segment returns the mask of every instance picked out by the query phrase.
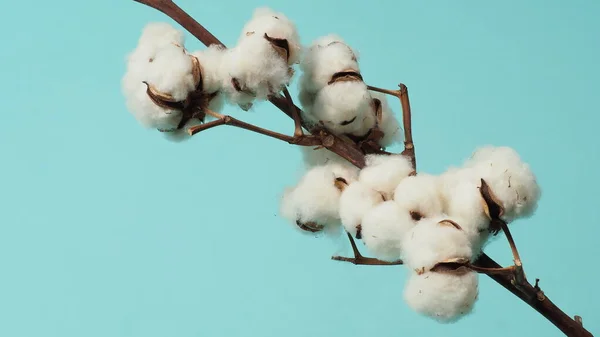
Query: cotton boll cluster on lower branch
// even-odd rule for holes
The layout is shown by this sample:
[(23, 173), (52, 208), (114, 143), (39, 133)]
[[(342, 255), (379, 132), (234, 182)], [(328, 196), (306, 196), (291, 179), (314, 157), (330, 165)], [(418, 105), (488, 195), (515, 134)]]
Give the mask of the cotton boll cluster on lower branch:
[[(295, 189), (288, 191), (282, 202), (282, 213), (292, 221), (299, 220), (298, 226), (305, 231), (314, 232), (339, 228), (339, 222), (347, 233), (362, 242), (373, 257), (385, 262), (394, 263), (401, 259), (411, 272), (403, 294), (406, 303), (417, 312), (441, 322), (453, 322), (470, 313), (478, 297), (478, 275), (470, 267), (480, 254), (491, 234), (496, 233), (498, 221), (505, 222), (530, 215), (536, 208), (540, 193), (535, 177), (527, 164), (522, 161), (513, 149), (502, 147), (485, 147), (477, 150), (462, 167), (452, 168), (440, 175), (415, 174), (409, 158), (402, 155), (367, 155), (365, 167), (358, 172), (343, 173), (349, 166), (335, 163), (311, 168)], [(482, 191), (483, 181), (489, 180), (489, 191)], [(336, 186), (336, 177), (344, 176), (344, 183)]]

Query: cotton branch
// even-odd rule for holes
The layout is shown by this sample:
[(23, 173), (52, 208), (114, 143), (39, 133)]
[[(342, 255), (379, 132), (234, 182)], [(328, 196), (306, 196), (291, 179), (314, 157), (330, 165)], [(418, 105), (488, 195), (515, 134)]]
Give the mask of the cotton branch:
[[(567, 315), (548, 299), (538, 286), (532, 286), (522, 273), (521, 261), (509, 231), (505, 223), (499, 222), (499, 229), (503, 230), (507, 237), (515, 258), (515, 268), (503, 268), (485, 254), (481, 255), (473, 265), (473, 270), (479, 269), (481, 271), (487, 270), (486, 274), (539, 312), (568, 336), (579, 337), (592, 337), (591, 333), (584, 328), (580, 317), (572, 318)], [(133, 0), (159, 10), (178, 23), (199, 40), (207, 46), (214, 44), (223, 45), (219, 40), (194, 19), (173, 2), (169, 0)], [(312, 134), (315, 138), (303, 138), (318, 140), (322, 146), (344, 158), (359, 168), (363, 168), (365, 164), (365, 155), (357, 144), (340, 138), (325, 129), (319, 128), (312, 128), (302, 121), (301, 125)], [(405, 149), (402, 153), (412, 159), (414, 165), (416, 166), (415, 152), (412, 137), (410, 104), (407, 87), (400, 83), (400, 89), (396, 91), (382, 89), (371, 87), (369, 89), (393, 95), (400, 99), (403, 112), (403, 120), (405, 136)], [(207, 123), (190, 132), (196, 132), (220, 125), (232, 125), (286, 141), (297, 138), (290, 136), (282, 135), (236, 120), (229, 116), (223, 116), (212, 122)], [(290, 97), (278, 95), (270, 98), (270, 102), (294, 120), (295, 124), (294, 136), (298, 136), (301, 130), (298, 126), (299, 122), (300, 109), (292, 103)], [(363, 257), (358, 250), (353, 238), (349, 236), (354, 253), (354, 259), (346, 258), (336, 258), (338, 260), (351, 262), (355, 264), (380, 265), (401, 264), (400, 261), (389, 263), (378, 263), (383, 261)]]

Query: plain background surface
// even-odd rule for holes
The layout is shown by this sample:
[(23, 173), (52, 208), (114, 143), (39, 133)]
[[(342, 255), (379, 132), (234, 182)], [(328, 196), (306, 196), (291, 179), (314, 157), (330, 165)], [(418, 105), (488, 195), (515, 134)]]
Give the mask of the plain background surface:
[[(475, 313), (453, 325), (442, 325), (413, 313), (401, 300), (406, 273), (403, 267), (358, 267), (329, 260), (332, 254), (347, 252), (346, 244), (301, 235), (278, 216), (278, 199), (284, 187), (294, 183), (302, 171), (299, 151), (290, 145), (232, 128), (218, 128), (180, 144), (166, 142), (159, 133), (143, 129), (126, 110), (120, 88), (125, 56), (135, 46), (143, 25), (151, 21), (169, 21), (163, 14), (132, 1), (59, 1), (6, 2), (0, 24), (2, 40), (0, 93), (2, 98), (0, 151), (0, 337), (165, 337), (448, 336), (561, 336), (560, 332), (533, 310), (483, 275)], [(514, 146), (536, 172), (544, 192), (536, 216), (512, 225), (530, 279), (540, 278), (546, 294), (570, 315), (582, 315), (587, 329), (600, 333), (597, 257), (600, 253), (598, 242), (598, 104), (600, 1), (343, 1), (183, 1), (178, 3), (230, 46), (255, 7), (267, 5), (285, 13), (297, 23), (304, 44), (328, 33), (338, 33), (359, 51), (366, 82), (393, 89), (400, 81), (409, 86), (414, 116), (413, 128), (420, 171), (438, 173), (463, 161), (479, 144)], [(292, 132), (292, 122), (268, 104), (260, 104), (252, 114), (230, 109), (225, 112), (283, 132)], [(504, 237), (491, 244), (487, 253), (504, 264), (512, 262)], [(186, 47), (194, 51), (202, 46), (188, 35)]]

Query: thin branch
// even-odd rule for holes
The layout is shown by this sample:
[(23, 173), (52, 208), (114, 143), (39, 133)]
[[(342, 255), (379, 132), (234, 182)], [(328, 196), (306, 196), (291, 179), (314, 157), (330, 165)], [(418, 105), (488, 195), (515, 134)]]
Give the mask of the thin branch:
[(416, 169), (416, 159), (412, 133), (412, 116), (408, 92), (408, 88), (402, 82), (399, 86), (400, 90), (393, 90), (385, 89), (373, 86), (367, 86), (369, 90), (370, 90), (390, 95), (397, 97), (400, 101), (402, 110), (404, 133), (404, 146), (405, 148), (402, 154), (410, 158), (414, 168)]
[(291, 96), (287, 88), (283, 88), (283, 92), (285, 97), (292, 112), (292, 117), (294, 121), (295, 130), (294, 131), (294, 136), (296, 137), (300, 137), (304, 135), (304, 133), (302, 129), (302, 121), (301, 116), (299, 110), (295, 105)]
[(351, 263), (355, 265), (384, 265), (388, 266), (393, 265), (402, 265), (404, 261), (400, 260), (390, 262), (379, 260), (375, 258), (365, 257), (359, 251), (352, 235), (348, 233), (346, 233), (352, 247), (354, 257), (352, 258), (337, 256), (333, 256), (332, 260), (347, 262)]
[(219, 119), (196, 126), (190, 127), (187, 132), (192, 136), (202, 131), (221, 125), (228, 125), (240, 128), (264, 135), (284, 141), (290, 144), (305, 146), (314, 146), (319, 144), (322, 142), (318, 138), (310, 135), (297, 137), (290, 136), (259, 127), (255, 125), (248, 123), (242, 121), (227, 115), (223, 115), (209, 110), (206, 113)]

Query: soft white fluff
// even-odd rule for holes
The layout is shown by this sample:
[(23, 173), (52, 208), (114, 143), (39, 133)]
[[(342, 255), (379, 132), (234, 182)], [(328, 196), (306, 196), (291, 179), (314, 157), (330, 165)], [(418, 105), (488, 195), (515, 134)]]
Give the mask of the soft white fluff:
[(303, 146), (300, 149), (303, 159), (305, 166), (309, 168), (314, 166), (334, 163), (350, 165), (347, 160), (343, 158), (331, 151), (325, 148), (314, 149), (313, 147)]
[(127, 58), (127, 70), (122, 80), (123, 91), (128, 109), (140, 123), (146, 127), (164, 130), (173, 130), (179, 122), (181, 117), (180, 111), (159, 107), (150, 99), (146, 93), (147, 86), (144, 82), (151, 84), (155, 89), (164, 94), (171, 95), (175, 101), (185, 100), (189, 93), (195, 89), (195, 83), (192, 72), (192, 60), (183, 47), (181, 34), (171, 27), (165, 24), (148, 25), (143, 32), (137, 47)]
[(442, 213), (443, 209), (443, 205), (439, 191), (439, 187), (438, 176), (437, 176), (422, 173), (416, 176), (409, 176), (402, 180), (395, 188), (393, 198), (401, 207), (417, 213), (422, 217), (432, 217)]
[(341, 192), (335, 185), (335, 179), (340, 177), (345, 179), (349, 183), (356, 180), (357, 171), (345, 166), (333, 164), (331, 165), (317, 166), (307, 171), (294, 188), (289, 188), (285, 190), (281, 203), (280, 212), (282, 216), (295, 224), (297, 220), (302, 223), (313, 222), (325, 227), (335, 227), (339, 225), (339, 203)]
[(476, 150), (472, 156), (464, 165), (470, 167), (476, 170), (479, 176), (485, 180), (504, 207), (504, 213), (502, 217), (505, 221), (510, 222), (520, 218), (526, 218), (532, 215), (537, 208), (538, 202), (541, 196), (541, 191), (534, 174), (527, 163), (523, 162), (517, 152), (513, 149), (509, 147), (502, 147), (486, 146)]
[(386, 196), (386, 199), (390, 199), (397, 185), (413, 171), (412, 165), (407, 157), (400, 155), (366, 155), (366, 166), (360, 171), (359, 179), (361, 182), (382, 193)]
[[(291, 77), (287, 63), (276, 51), (272, 46), (269, 41), (262, 36), (254, 34), (244, 39), (235, 47), (227, 50), (221, 64), (220, 75), (225, 94), (229, 101), (236, 104), (248, 104), (255, 100), (265, 100), (269, 96), (278, 92), (288, 83)], [(249, 92), (237, 92), (232, 83), (233, 77), (237, 79), (242, 89)]]
[(347, 232), (354, 236), (357, 234), (357, 226), (361, 224), (365, 214), (377, 205), (384, 201), (383, 196), (378, 192), (370, 188), (366, 185), (358, 181), (355, 181), (348, 186), (342, 193), (339, 204), (339, 212), (342, 223)]
[(386, 201), (377, 205), (367, 212), (363, 218), (361, 225), (362, 231), (362, 239), (369, 251), (377, 258), (386, 261), (394, 261), (400, 259), (402, 252), (402, 242), (406, 235), (414, 226), (414, 222), (411, 218), (408, 210), (400, 208), (394, 201)]
[(301, 55), (301, 47), (299, 35), (295, 24), (286, 16), (282, 13), (277, 12), (270, 8), (264, 7), (255, 9), (251, 20), (246, 23), (238, 40), (238, 45), (248, 37), (254, 35), (264, 36), (265, 32), (271, 38), (283, 39), (287, 40), (290, 54), (288, 65), (298, 63)]
[(317, 93), (313, 105), (306, 109), (306, 113), (315, 120), (321, 123), (329, 130), (337, 135), (344, 134), (349, 134), (357, 136), (362, 136), (375, 126), (376, 120), (374, 106), (370, 95), (364, 82), (358, 81), (352, 81), (350, 82), (339, 82), (326, 86)]
[(440, 190), (444, 204), (444, 212), (454, 219), (459, 219), (461, 226), (470, 238), (472, 246), (475, 251), (482, 248), (490, 234), (489, 229), (490, 220), (484, 210), (484, 201), (480, 192), (480, 179), (476, 170), (471, 168), (451, 168), (441, 175), (439, 179), (440, 186)]
[(430, 272), (420, 275), (413, 273), (406, 284), (404, 292), (404, 298), (406, 302), (412, 309), (421, 314), (425, 315), (443, 323), (452, 323), (472, 312), (475, 303), (478, 297), (478, 275), (474, 272), (469, 272), (462, 275), (458, 275)]
[(410, 268), (416, 271), (426, 272), (430, 270), (437, 264), (441, 262), (451, 262), (452, 259), (464, 259), (471, 260), (473, 255), (469, 239), (466, 233), (444, 220), (451, 220), (446, 216), (441, 215), (434, 217), (421, 220), (417, 226), (413, 227), (405, 237), (402, 243), (403, 249), (403, 262)]
[(334, 34), (322, 37), (313, 42), (309, 48), (305, 52), (300, 67), (303, 73), (299, 82), (300, 90), (315, 93), (326, 86), (334, 74), (338, 72), (351, 70), (360, 73), (357, 54), (338, 36)]
[(369, 91), (370, 94), (373, 99), (377, 99), (381, 102), (382, 112), (382, 117), (381, 121), (379, 125), (380, 130), (384, 132), (384, 137), (378, 142), (382, 147), (386, 147), (401, 142), (404, 138), (400, 124), (398, 118), (389, 103), (388, 98), (389, 95), (373, 91)]
[(218, 45), (212, 45), (205, 49), (193, 52), (192, 55), (198, 59), (202, 69), (202, 87), (204, 92), (209, 93), (213, 93), (219, 91), (222, 86), (222, 80), (219, 72), (223, 61), (226, 49)]

